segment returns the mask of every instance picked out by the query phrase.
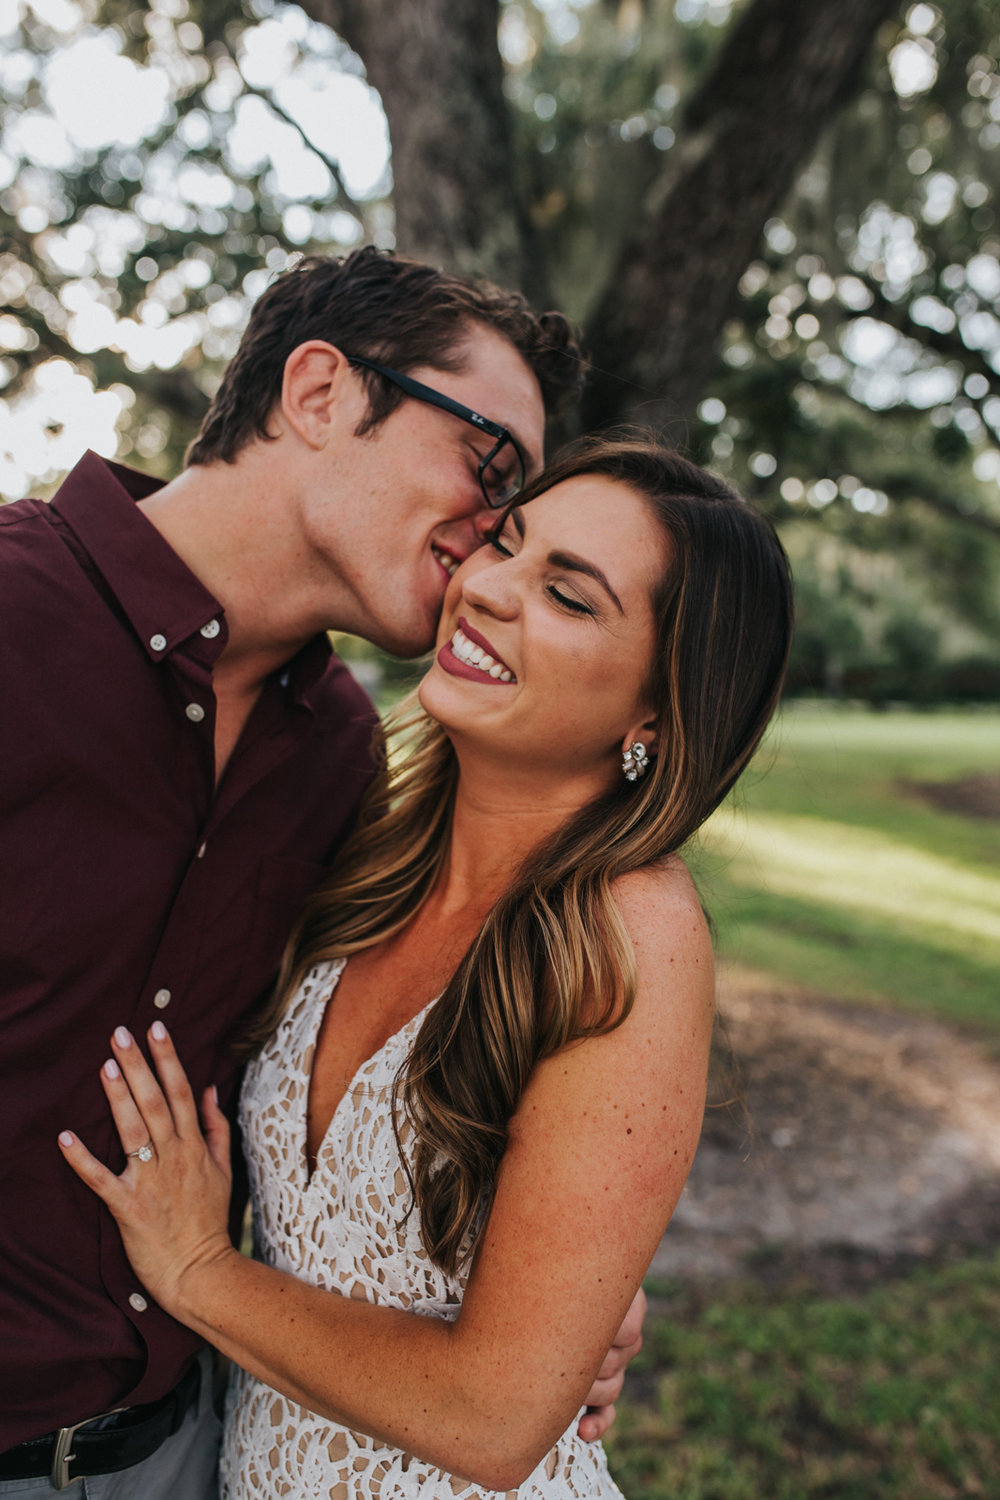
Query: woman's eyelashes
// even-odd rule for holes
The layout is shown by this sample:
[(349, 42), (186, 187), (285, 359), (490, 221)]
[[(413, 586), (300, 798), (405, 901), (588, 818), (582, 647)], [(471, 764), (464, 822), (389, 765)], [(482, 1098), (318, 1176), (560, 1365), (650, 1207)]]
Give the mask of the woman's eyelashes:
[(549, 585), (548, 590), (551, 597), (561, 606), (575, 613), (589, 615), (593, 615), (594, 611), (591, 606), (580, 599), (563, 594), (555, 585)]
[(514, 554), (504, 537), (503, 532), (499, 530), (489, 533), (486, 539), (488, 544), (497, 552), (501, 555), (507, 557), (512, 557)]

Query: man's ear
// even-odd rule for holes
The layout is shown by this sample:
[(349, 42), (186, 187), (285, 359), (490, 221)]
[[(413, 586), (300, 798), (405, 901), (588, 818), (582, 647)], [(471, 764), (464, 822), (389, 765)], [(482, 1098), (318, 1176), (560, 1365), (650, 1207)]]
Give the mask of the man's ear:
[[(325, 341), (311, 340), (298, 345), (287, 358), (284, 369), (280, 404), (283, 420), (309, 447), (318, 450), (326, 446), (343, 403), (364, 400), (364, 393), (348, 361), (339, 349)], [(362, 417), (360, 411), (352, 419), (352, 426)]]

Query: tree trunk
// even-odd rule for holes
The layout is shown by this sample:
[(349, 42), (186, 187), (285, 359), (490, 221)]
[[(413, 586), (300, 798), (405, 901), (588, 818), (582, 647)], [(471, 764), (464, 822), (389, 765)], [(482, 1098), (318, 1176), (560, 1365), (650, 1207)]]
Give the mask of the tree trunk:
[(751, 0), (723, 44), (717, 61), (687, 107), (661, 178), (649, 192), (639, 224), (625, 243), (587, 330), (587, 341), (595, 367), (585, 398), (584, 419), (588, 428), (627, 418), (666, 428), (691, 414), (715, 361), (715, 346), (741, 275), (757, 247), (764, 224), (780, 204), (823, 127), (851, 89), (878, 26), (897, 6), (898, 0)]
[(536, 306), (548, 305), (548, 291), (525, 210), (517, 192), (510, 131), (497, 42), (499, 0), (299, 0), (312, 19), (328, 24), (363, 58), (370, 83), (380, 93), (391, 136), (397, 245), (400, 252), (467, 276), (477, 276), (523, 290)]
[[(717, 61), (686, 107), (675, 146), (666, 156), (590, 320), (586, 339), (595, 365), (583, 406), (587, 428), (629, 418), (666, 428), (690, 415), (714, 366), (716, 344), (740, 276), (757, 248), (765, 222), (780, 204), (824, 126), (852, 88), (874, 34), (899, 0), (749, 0), (723, 43)], [(517, 183), (497, 40), (498, 0), (299, 0), (310, 16), (333, 27), (363, 59), (372, 85), (380, 92), (390, 128), (398, 247), (403, 252), (459, 272), (522, 288), (536, 306), (549, 305), (548, 283)]]

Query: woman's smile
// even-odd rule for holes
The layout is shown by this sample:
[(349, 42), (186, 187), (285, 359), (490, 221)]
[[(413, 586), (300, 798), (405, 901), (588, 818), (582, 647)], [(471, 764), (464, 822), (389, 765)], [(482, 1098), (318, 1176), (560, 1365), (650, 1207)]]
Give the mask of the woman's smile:
[(438, 654), (438, 660), (445, 671), (485, 683), (506, 684), (516, 682), (516, 677), (485, 637), (473, 628), (464, 617), (460, 617), (458, 625), (450, 640), (443, 646)]

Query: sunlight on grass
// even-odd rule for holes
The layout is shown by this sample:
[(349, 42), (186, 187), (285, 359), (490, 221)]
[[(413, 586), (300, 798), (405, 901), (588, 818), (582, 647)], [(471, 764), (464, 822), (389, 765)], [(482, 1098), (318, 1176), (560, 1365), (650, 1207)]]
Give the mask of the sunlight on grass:
[(795, 704), (782, 711), (748, 777), (685, 853), (716, 927), (720, 956), (828, 995), (914, 1010), (1000, 1034), (1000, 825), (994, 819), (950, 812), (934, 798), (933, 789), (971, 776), (1000, 774), (1000, 713), (863, 713), (843, 705)]
[(1000, 966), (1000, 876), (970, 870), (873, 830), (817, 818), (757, 812), (746, 814), (725, 808), (702, 831), (703, 846), (727, 858), (727, 878), (735, 884), (886, 918), (922, 934), (930, 926), (938, 943), (951, 943), (965, 952), (971, 940), (977, 950), (992, 949)]
[(839, 704), (804, 702), (784, 705), (767, 736), (770, 749), (781, 757), (800, 758), (812, 766), (853, 771), (878, 768), (884, 773), (943, 778), (980, 771), (996, 771), (1000, 765), (1000, 714), (993, 710), (957, 712), (916, 712), (874, 713)]

